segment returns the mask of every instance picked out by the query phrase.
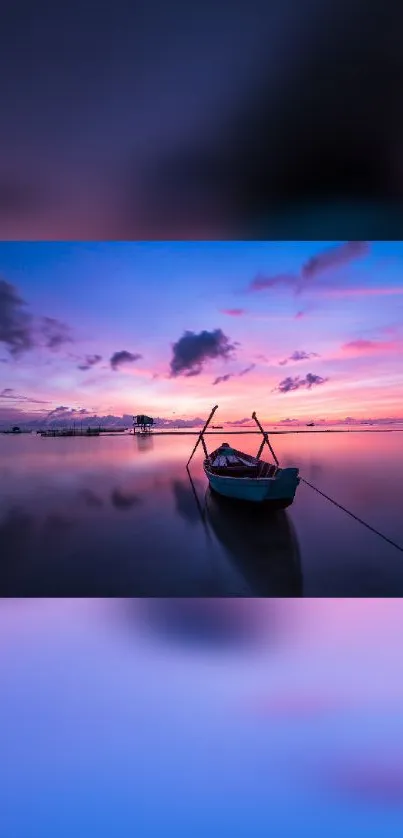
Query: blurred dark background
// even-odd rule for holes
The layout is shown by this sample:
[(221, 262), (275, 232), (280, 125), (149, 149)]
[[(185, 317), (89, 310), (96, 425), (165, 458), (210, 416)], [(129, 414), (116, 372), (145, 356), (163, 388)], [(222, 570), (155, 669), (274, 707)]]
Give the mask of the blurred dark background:
[(190, 3), (186, 0), (94, 3), (81, 0), (59, 3), (3, 0), (0, 30), (1, 119), (0, 124), (0, 238), (310, 238), (400, 238), (402, 230), (403, 76), (402, 37), (403, 7), (385, 0), (343, 0), (336, 4), (326, 0), (235, 0), (231, 4), (216, 2)]

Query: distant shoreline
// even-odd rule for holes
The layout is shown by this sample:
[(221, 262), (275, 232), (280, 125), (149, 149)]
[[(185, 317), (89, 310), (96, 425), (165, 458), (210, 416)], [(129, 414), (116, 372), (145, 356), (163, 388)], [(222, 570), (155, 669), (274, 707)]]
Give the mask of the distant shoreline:
[[(350, 428), (342, 429), (324, 428), (308, 430), (304, 429), (271, 430), (264, 429), (269, 435), (311, 434), (336, 433), (382, 433), (403, 432), (403, 428), (365, 428)], [(125, 436), (136, 437), (189, 435), (198, 436), (202, 430), (152, 430), (146, 433), (142, 433), (138, 431), (134, 434), (123, 431), (119, 433), (112, 429), (96, 435), (96, 438), (107, 436), (120, 437)], [(205, 431), (203, 435), (256, 435), (261, 436), (261, 432), (257, 430), (227, 430), (223, 429), (222, 431)], [(23, 431), (16, 434), (6, 430), (0, 430), (0, 434), (15, 437), (19, 437), (23, 435), (38, 435), (36, 431)], [(82, 433), (63, 436), (62, 434), (53, 436), (49, 434), (49, 438), (73, 438), (77, 437), (89, 439), (93, 435)]]

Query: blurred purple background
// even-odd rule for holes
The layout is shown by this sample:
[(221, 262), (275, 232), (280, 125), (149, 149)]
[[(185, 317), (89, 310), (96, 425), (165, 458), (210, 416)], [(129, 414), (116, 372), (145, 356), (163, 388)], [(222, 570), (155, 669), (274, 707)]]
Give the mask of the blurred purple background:
[(178, 0), (141, 3), (118, 0), (101, 4), (77, 0), (65, 4), (4, 0), (0, 31), (0, 87), (2, 107), (0, 141), (0, 227), (2, 239), (102, 238), (335, 238), (399, 238), (402, 227), (402, 196), (403, 62), (401, 49), (402, 9), (389, 0), (332, 4), (329, 0), (236, 0), (230, 5), (209, 0), (199, 4)]
[(2, 747), (0, 794), (1, 832), (9, 838), (103, 835), (137, 836), (204, 836), (329, 835), (401, 836), (403, 825), (403, 801), (401, 640), (403, 625), (403, 608), (399, 600), (65, 600), (0, 600), (0, 731)]

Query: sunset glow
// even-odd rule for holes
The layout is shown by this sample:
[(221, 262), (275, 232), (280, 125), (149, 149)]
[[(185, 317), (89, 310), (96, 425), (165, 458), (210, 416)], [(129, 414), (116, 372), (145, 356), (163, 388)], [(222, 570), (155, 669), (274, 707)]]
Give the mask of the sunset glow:
[(50, 414), (64, 422), (92, 417), (118, 417), (143, 412), (172, 421), (204, 417), (215, 402), (221, 406), (216, 418), (223, 422), (249, 418), (254, 409), (266, 423), (285, 419), (342, 421), (346, 416), (358, 419), (402, 418), (403, 380), (403, 242), (261, 242), (149, 243), (0, 243), (0, 424), (46, 421)]

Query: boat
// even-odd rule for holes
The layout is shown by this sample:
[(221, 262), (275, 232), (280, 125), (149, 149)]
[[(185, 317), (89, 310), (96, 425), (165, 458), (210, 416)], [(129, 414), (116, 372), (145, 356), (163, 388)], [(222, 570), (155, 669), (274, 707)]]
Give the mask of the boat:
[(223, 429), (223, 426), (221, 425), (214, 425), (210, 427), (212, 427), (212, 429)]
[(314, 427), (315, 422), (314, 424), (314, 422), (313, 422), (306, 423), (306, 426), (309, 427)]
[(224, 443), (204, 460), (204, 470), (212, 490), (225, 497), (240, 500), (259, 503), (267, 501), (278, 508), (284, 508), (293, 502), (297, 486), (299, 482), (298, 469), (294, 468), (281, 469), (275, 465), (246, 454), (233, 448), (228, 443)]
[[(256, 456), (252, 456), (234, 448), (225, 442), (209, 455), (204, 440), (204, 434), (213, 415), (218, 406), (215, 406), (201, 432), (186, 467), (188, 467), (198, 445), (202, 443), (205, 455), (203, 467), (211, 489), (218, 494), (233, 500), (251, 503), (267, 503), (273, 508), (285, 508), (293, 502), (298, 485), (300, 481), (298, 468), (281, 468), (269, 440), (268, 435), (263, 429), (254, 412), (252, 416), (263, 436), (262, 442)], [(269, 463), (260, 459), (264, 444), (267, 444), (275, 463)]]

